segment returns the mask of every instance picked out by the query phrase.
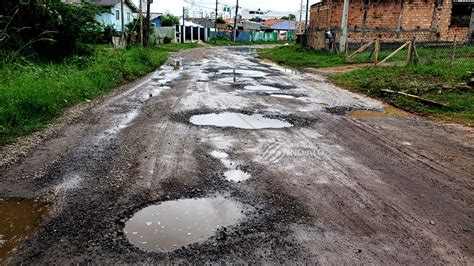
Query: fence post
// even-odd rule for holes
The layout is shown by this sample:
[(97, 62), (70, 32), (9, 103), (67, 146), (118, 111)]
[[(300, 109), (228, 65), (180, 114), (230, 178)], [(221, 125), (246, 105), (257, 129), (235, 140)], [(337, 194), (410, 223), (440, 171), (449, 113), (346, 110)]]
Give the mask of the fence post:
[(407, 61), (407, 66), (412, 61), (414, 49), (415, 37), (413, 37), (410, 43), (408, 48)]
[(374, 65), (378, 65), (378, 60), (381, 43), (380, 42), (380, 38), (377, 38), (375, 43), (374, 54)]
[(454, 65), (455, 61), (456, 47), (456, 36), (454, 36), (454, 39), (452, 47), (451, 56), (450, 64), (453, 65)]

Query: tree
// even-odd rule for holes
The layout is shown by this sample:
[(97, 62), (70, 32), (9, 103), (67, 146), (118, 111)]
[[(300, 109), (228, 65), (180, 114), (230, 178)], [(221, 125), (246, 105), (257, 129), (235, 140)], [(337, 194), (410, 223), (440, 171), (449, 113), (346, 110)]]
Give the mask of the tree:
[(217, 23), (220, 24), (225, 24), (226, 23), (224, 19), (222, 17), (218, 17), (217, 19)]
[(288, 16), (289, 20), (294, 21), (292, 20), (296, 20), (296, 16), (293, 14), (289, 14)]
[(89, 3), (85, 2), (79, 5), (66, 4), (58, 0), (2, 0), (0, 11), (0, 28), (2, 31), (0, 34), (0, 49), (6, 51), (12, 51), (26, 55), (38, 55), (45, 58), (52, 59), (60, 59), (81, 51), (81, 43), (89, 40), (91, 35), (101, 31), (102, 27), (95, 19), (96, 15), (102, 13), (103, 9), (97, 7)]
[(167, 26), (172, 26), (179, 25), (180, 21), (178, 17), (171, 15), (173, 14), (167, 13), (161, 17), (161, 25), (166, 27)]

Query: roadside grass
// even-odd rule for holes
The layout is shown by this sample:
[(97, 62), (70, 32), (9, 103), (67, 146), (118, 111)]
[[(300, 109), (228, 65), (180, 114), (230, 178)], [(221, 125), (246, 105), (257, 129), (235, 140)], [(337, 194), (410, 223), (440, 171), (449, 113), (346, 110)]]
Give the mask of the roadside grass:
[(5, 65), (0, 69), (0, 127), (0, 148), (16, 138), (37, 131), (62, 114), (65, 109), (81, 102), (92, 99), (154, 70), (167, 60), (169, 52), (175, 52), (183, 49), (196, 47), (196, 44), (171, 44), (147, 48), (136, 47), (121, 50), (108, 48), (104, 46), (94, 46), (94, 55), (86, 57), (72, 57), (61, 63), (49, 63), (31, 62), (13, 63)]
[[(474, 89), (456, 89), (457, 84), (465, 82), (469, 79), (470, 75), (467, 70), (474, 70), (474, 62), (466, 64), (455, 64), (454, 66), (444, 63), (438, 63), (426, 65), (417, 65), (386, 67), (381, 68), (373, 67), (362, 68), (351, 72), (333, 75), (329, 78), (337, 84), (344, 87), (353, 89), (373, 97), (385, 100), (405, 109), (415, 112), (433, 116), (469, 125), (474, 125)], [(401, 91), (449, 105), (448, 108), (435, 107), (419, 103), (412, 99), (404, 96), (384, 93), (382, 89), (388, 89), (396, 91)]]
[(333, 54), (325, 51), (312, 50), (298, 45), (291, 45), (272, 48), (258, 49), (258, 53), (260, 57), (270, 60), (276, 63), (286, 65), (292, 67), (311, 67), (316, 68), (336, 66), (340, 66), (345, 64), (344, 57), (345, 56)]
[[(458, 48), (457, 52), (460, 58), (456, 60), (454, 65), (450, 65), (451, 47), (421, 47), (417, 49), (420, 59), (420, 64), (416, 65), (411, 64), (406, 66), (407, 50), (403, 50), (390, 59), (391, 66), (378, 67), (368, 66), (346, 73), (330, 75), (330, 80), (343, 87), (349, 88), (376, 98), (382, 99), (408, 110), (474, 126), (474, 89), (458, 89), (457, 85), (468, 81), (470, 76), (469, 71), (474, 71), (474, 46), (464, 46)], [(263, 49), (258, 49), (259, 55), (276, 63), (293, 67), (309, 67), (316, 68), (341, 66), (359, 63), (369, 63), (370, 50), (365, 52), (353, 58), (352, 62), (346, 63), (343, 55), (339, 55), (323, 51), (312, 50), (296, 45)], [(396, 91), (401, 91), (449, 105), (449, 109), (425, 105), (404, 96), (384, 93), (381, 89), (388, 89)], [(397, 48), (381, 50), (379, 54), (380, 60), (387, 56)]]

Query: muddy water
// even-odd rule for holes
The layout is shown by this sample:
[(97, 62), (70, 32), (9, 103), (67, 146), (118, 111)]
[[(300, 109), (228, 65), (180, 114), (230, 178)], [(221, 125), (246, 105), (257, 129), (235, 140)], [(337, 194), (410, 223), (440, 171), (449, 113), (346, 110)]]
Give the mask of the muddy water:
[(354, 117), (362, 118), (371, 117), (389, 117), (393, 116), (404, 117), (410, 116), (410, 114), (400, 109), (393, 107), (389, 105), (385, 105), (384, 108), (383, 112), (374, 111), (366, 110), (359, 110), (353, 111), (349, 113), (349, 116)]
[(220, 197), (213, 198), (188, 199), (164, 202), (158, 205), (150, 206), (139, 211), (127, 222), (124, 231), (130, 242), (136, 246), (148, 251), (171, 251), (190, 244), (203, 241), (216, 234), (217, 228), (233, 225), (243, 218), (242, 210), (242, 206), (236, 202)]
[(191, 116), (190, 121), (192, 124), (204, 126), (205, 125), (209, 126), (224, 127), (230, 127), (246, 129), (253, 129), (276, 128), (283, 128), (292, 127), (293, 125), (286, 121), (277, 119), (273, 119), (267, 118), (260, 114), (248, 115), (243, 114), (239, 113), (226, 112), (222, 113), (215, 113), (200, 115)]
[(36, 200), (26, 199), (0, 199), (0, 262), (4, 261), (12, 250), (35, 232), (41, 221), (48, 215), (48, 206)]

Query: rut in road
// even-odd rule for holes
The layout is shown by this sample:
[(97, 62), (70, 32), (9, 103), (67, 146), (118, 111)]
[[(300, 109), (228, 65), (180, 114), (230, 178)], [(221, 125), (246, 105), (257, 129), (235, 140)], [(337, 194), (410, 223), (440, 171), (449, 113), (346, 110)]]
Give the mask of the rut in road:
[[(473, 198), (473, 129), (456, 125), (436, 123), (419, 117), (385, 113), (383, 103), (336, 87), (321, 76), (281, 67), (257, 59), (253, 48), (213, 48), (195, 49), (178, 53), (161, 69), (77, 111), (72, 120), (67, 118), (41, 140), (22, 148), (24, 156), (2, 156), (0, 217), (6, 222), (0, 225), (0, 242), (1, 263), (163, 263), (167, 262), (368, 263), (473, 263)], [(21, 212), (3, 210), (15, 206), (32, 206), (35, 214), (27, 224), (16, 223)], [(371, 116), (357, 116), (355, 111), (371, 112)]]

